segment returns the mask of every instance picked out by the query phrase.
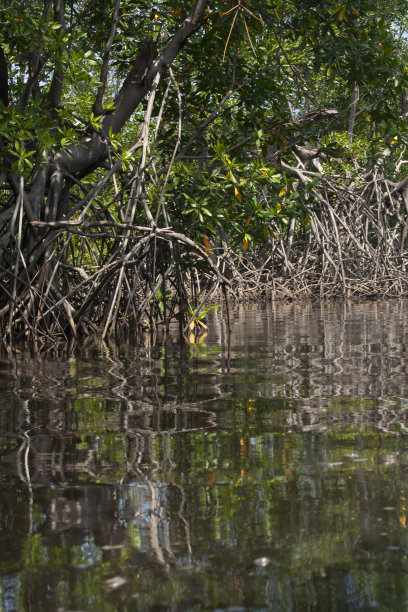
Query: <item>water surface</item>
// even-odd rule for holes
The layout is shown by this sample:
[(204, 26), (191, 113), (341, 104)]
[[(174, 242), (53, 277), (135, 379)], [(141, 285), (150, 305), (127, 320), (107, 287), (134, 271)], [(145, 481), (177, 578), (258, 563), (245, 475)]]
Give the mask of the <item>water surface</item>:
[(0, 609), (5, 611), (154, 610), (394, 610), (408, 609), (407, 514), (408, 482), (408, 379), (407, 375), (408, 303), (403, 300), (360, 304), (247, 306), (233, 309), (230, 351), (223, 315), (215, 314), (204, 343), (190, 346), (173, 340), (163, 346), (102, 343), (94, 340), (70, 351), (52, 351), (41, 357), (16, 349), (0, 357)]

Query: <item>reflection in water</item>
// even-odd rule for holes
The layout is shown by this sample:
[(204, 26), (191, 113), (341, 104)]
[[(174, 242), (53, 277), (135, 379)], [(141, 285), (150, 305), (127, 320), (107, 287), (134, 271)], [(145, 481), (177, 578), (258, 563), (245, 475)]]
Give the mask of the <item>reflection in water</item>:
[(408, 394), (405, 301), (350, 305), (245, 307), (232, 312), (232, 348), (229, 356), (225, 320), (215, 315), (204, 345), (182, 346), (176, 343), (160, 347), (94, 344), (40, 358), (18, 350), (2, 356), (0, 363), (0, 599), (3, 610), (327, 610), (404, 609), (408, 608), (407, 551)]

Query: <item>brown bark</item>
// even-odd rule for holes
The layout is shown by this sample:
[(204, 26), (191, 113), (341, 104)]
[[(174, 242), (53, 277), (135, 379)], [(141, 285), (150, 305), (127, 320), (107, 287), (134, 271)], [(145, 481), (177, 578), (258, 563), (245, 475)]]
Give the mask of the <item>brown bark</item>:
[[(116, 107), (112, 114), (106, 115), (102, 123), (102, 134), (106, 136), (111, 132), (115, 134), (121, 130), (148, 92), (157, 74), (162, 74), (169, 68), (188, 39), (197, 28), (205, 10), (209, 0), (197, 0), (194, 6), (160, 56), (153, 60), (154, 49), (152, 41), (148, 41), (139, 53), (121, 88), (115, 102)], [(62, 171), (66, 170), (73, 175), (79, 171), (85, 174), (88, 168), (90, 170), (106, 156), (106, 147), (98, 134), (94, 134), (88, 146), (73, 147), (57, 156), (56, 164)]]

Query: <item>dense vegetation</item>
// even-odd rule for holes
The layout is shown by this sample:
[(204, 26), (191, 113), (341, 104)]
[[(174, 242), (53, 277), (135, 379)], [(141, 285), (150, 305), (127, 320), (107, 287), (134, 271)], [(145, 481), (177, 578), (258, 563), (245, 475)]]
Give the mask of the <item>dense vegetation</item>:
[(98, 332), (104, 336), (120, 329), (142, 327), (167, 329), (172, 319), (178, 320), (181, 332), (200, 322), (200, 312), (217, 290), (242, 295), (286, 296), (400, 294), (406, 290), (408, 186), (406, 171), (408, 73), (406, 63), (406, 3), (368, 0), (206, 0), (155, 0), (41, 0), (7, 0), (0, 10), (0, 328), (4, 339), (20, 335), (51, 338)]

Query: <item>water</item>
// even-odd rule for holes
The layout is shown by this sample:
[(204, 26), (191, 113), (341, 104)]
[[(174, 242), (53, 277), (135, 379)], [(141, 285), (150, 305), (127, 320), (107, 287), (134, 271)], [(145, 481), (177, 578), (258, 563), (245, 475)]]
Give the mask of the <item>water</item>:
[(201, 345), (181, 345), (174, 341), (162, 347), (103, 344), (93, 341), (84, 347), (40, 357), (17, 350), (0, 360), (0, 609), (5, 611), (218, 610), (408, 610), (408, 539), (407, 535), (408, 455), (407, 301), (347, 305), (246, 307), (233, 310), (231, 352), (222, 315), (212, 317), (210, 332)]

